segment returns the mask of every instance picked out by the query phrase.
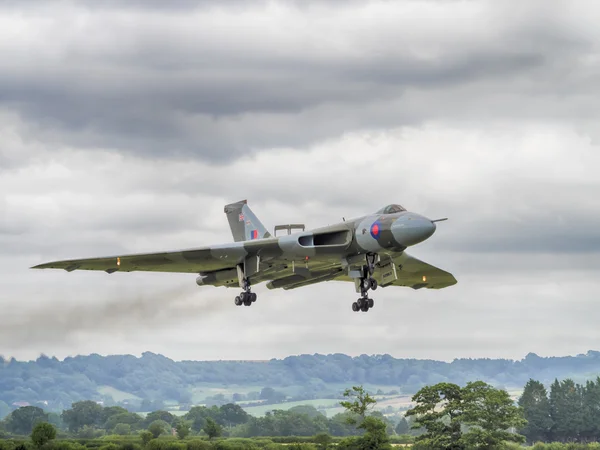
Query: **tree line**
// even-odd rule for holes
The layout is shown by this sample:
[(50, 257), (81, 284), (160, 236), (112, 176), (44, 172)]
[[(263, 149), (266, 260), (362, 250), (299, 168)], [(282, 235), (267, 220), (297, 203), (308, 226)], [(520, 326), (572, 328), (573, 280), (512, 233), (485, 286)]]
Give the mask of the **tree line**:
[(182, 416), (176, 416), (167, 411), (154, 411), (144, 416), (117, 406), (104, 407), (90, 400), (76, 402), (61, 414), (49, 413), (38, 407), (28, 406), (17, 409), (0, 423), (0, 433), (24, 436), (31, 435), (32, 442), (50, 441), (57, 436), (64, 438), (95, 439), (110, 435), (126, 436), (139, 439), (141, 446), (150, 446), (149, 450), (162, 450), (150, 443), (163, 436), (184, 440), (194, 436), (211, 440), (216, 438), (305, 437), (319, 437), (326, 442), (337, 437), (337, 447), (353, 449), (361, 442), (368, 448), (387, 448), (393, 435), (412, 435), (415, 450), (464, 450), (473, 448), (490, 449), (509, 448), (511, 442), (516, 445), (525, 442), (544, 448), (540, 442), (578, 443), (582, 446), (568, 448), (589, 448), (582, 445), (600, 441), (600, 377), (581, 385), (571, 379), (555, 380), (547, 391), (543, 383), (530, 378), (517, 402), (507, 392), (481, 381), (469, 382), (463, 386), (445, 382), (423, 387), (412, 397), (413, 405), (400, 420), (394, 421), (374, 409), (375, 399), (360, 386), (345, 390), (340, 404), (346, 410), (328, 418), (312, 406), (297, 406), (288, 410), (275, 410), (260, 417), (252, 417), (238, 405), (231, 403), (220, 406), (195, 406)]
[[(61, 414), (49, 413), (38, 407), (32, 406), (22, 407), (10, 413), (0, 424), (0, 430), (8, 434), (20, 436), (29, 435), (38, 423), (50, 423), (63, 435), (83, 439), (91, 439), (109, 435), (129, 436), (149, 432), (156, 438), (161, 435), (177, 435), (184, 438), (190, 435), (201, 436), (248, 437), (275, 436), (312, 436), (323, 433), (333, 436), (344, 437), (363, 434), (364, 430), (356, 428), (351, 410), (340, 413), (328, 418), (311, 405), (296, 406), (287, 410), (275, 410), (260, 417), (251, 416), (239, 405), (230, 403), (218, 407), (194, 406), (185, 415), (177, 416), (167, 411), (155, 411), (143, 416), (117, 406), (104, 407), (91, 400), (75, 402)], [(386, 435), (417, 433), (410, 430), (410, 425), (405, 419), (398, 423), (386, 417), (380, 411), (371, 411), (370, 415), (383, 423)]]
[[(290, 447), (273, 444), (273, 440), (264, 440), (260, 446), (256, 441), (245, 441), (244, 445), (232, 446), (219, 440), (214, 446), (211, 442), (222, 436), (226, 427), (230, 430), (245, 425), (251, 427), (261, 424), (268, 433), (279, 432), (284, 436), (292, 436), (293, 431), (301, 429), (312, 434), (312, 442), (322, 449), (329, 448), (334, 439), (325, 431), (327, 424), (323, 422), (324, 416), (316, 411), (306, 410), (302, 412), (276, 411), (260, 419), (251, 418), (237, 405), (230, 404), (223, 407), (196, 407), (183, 417), (174, 417), (166, 411), (156, 411), (143, 418), (134, 413), (124, 412), (112, 407), (105, 408), (92, 401), (84, 401), (73, 404), (73, 408), (63, 411), (61, 418), (70, 433), (79, 433), (84, 430), (102, 426), (106, 428), (123, 425), (138, 427), (136, 435), (140, 442), (123, 443), (120, 447), (113, 443), (101, 445), (99, 450), (137, 450), (143, 448), (149, 450), (192, 450), (263, 447), (272, 450)], [(382, 449), (391, 450), (388, 425), (382, 416), (374, 413), (371, 409), (376, 402), (362, 387), (354, 387), (344, 391), (345, 401), (340, 402), (345, 409), (343, 424), (351, 430), (348, 436), (335, 441), (336, 448), (343, 450)], [(4, 445), (0, 440), (0, 450), (27, 450), (28, 445), (47, 450), (76, 450), (95, 447), (94, 443), (88, 440), (88, 446), (68, 441), (56, 442), (57, 434), (56, 427), (47, 421), (48, 417), (34, 407), (24, 407), (12, 413), (5, 422), (5, 426), (21, 433), (30, 432), (30, 442)], [(162, 434), (168, 434), (169, 428), (183, 444), (173, 444), (159, 439)], [(203, 440), (186, 441), (192, 432), (199, 430), (206, 436), (208, 443)], [(295, 448), (306, 450), (318, 450), (316, 445), (302, 445), (296, 442)], [(316, 421), (311, 426), (310, 419), (317, 419), (324, 426), (321, 430), (314, 428)], [(305, 422), (298, 426), (297, 421)]]
[[(130, 355), (117, 355), (107, 356), (93, 355), (70, 357), (61, 361), (54, 357), (41, 356), (34, 361), (22, 361), (0, 358), (0, 417), (4, 417), (14, 406), (23, 402), (57, 411), (67, 408), (74, 402), (87, 399), (101, 401), (107, 406), (118, 405), (140, 412), (162, 409), (166, 400), (174, 400), (181, 405), (192, 404), (192, 388), (209, 384), (249, 386), (269, 386), (280, 390), (289, 401), (295, 389), (285, 390), (290, 386), (301, 387), (302, 396), (292, 399), (341, 398), (341, 391), (337, 387), (340, 383), (361, 385), (367, 383), (396, 389), (413, 394), (423, 387), (441, 382), (450, 382), (462, 385), (469, 381), (482, 380), (496, 386), (523, 386), (529, 378), (540, 379), (542, 374), (550, 378), (540, 380), (548, 383), (554, 379), (600, 372), (600, 353), (591, 351), (576, 357), (543, 358), (531, 353), (519, 361), (503, 359), (457, 359), (451, 362), (395, 358), (389, 355), (364, 355), (353, 357), (342, 354), (294, 356), (262, 362), (244, 361), (174, 361), (164, 356), (146, 352), (140, 358)], [(118, 402), (102, 390), (102, 386), (109, 386), (131, 395), (127, 405)], [(258, 399), (259, 392), (247, 393), (231, 393), (227, 399), (214, 399), (221, 403)]]
[[(166, 411), (154, 411), (145, 417), (118, 407), (104, 407), (92, 401), (78, 401), (60, 415), (62, 429), (72, 437), (95, 439), (107, 433), (138, 436), (142, 446), (157, 450), (156, 440), (162, 435), (175, 435), (182, 441), (193, 435), (209, 438), (234, 437), (312, 436), (324, 442), (331, 442), (333, 436), (342, 437), (335, 443), (338, 449), (391, 449), (390, 436), (400, 432), (414, 432), (416, 449), (445, 449), (495, 448), (509, 441), (520, 442), (526, 439), (515, 430), (525, 425), (521, 410), (505, 391), (480, 381), (468, 383), (463, 387), (449, 383), (440, 383), (422, 388), (412, 399), (416, 406), (407, 411), (406, 418), (395, 424), (374, 408), (376, 401), (362, 386), (345, 389), (340, 405), (346, 410), (329, 419), (311, 406), (299, 406), (287, 411), (276, 410), (261, 417), (250, 417), (239, 405), (229, 404), (218, 407), (197, 406), (179, 418)], [(48, 422), (49, 415), (37, 407), (23, 407), (9, 415), (2, 425), (12, 433), (31, 434), (32, 441), (48, 442), (54, 438), (56, 427)]]
[(549, 393), (542, 382), (532, 379), (528, 381), (519, 400), (519, 405), (523, 410), (527, 424), (522, 431), (529, 442), (572, 442), (587, 443), (600, 441), (600, 376), (593, 380), (589, 380), (582, 384), (576, 383), (571, 379), (567, 379), (560, 381), (556, 379), (551, 383)]

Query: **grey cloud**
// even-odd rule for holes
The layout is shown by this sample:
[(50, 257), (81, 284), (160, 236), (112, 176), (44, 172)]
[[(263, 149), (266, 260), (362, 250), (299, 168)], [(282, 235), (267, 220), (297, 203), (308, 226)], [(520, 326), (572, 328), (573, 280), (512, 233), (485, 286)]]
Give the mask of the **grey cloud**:
[[(596, 168), (600, 162), (592, 138), (598, 137), (597, 68), (592, 57), (600, 39), (588, 18), (596, 15), (563, 4), (452, 2), (442, 24), (434, 13), (407, 25), (401, 16), (388, 21), (364, 11), (354, 23), (351, 8), (387, 4), (332, 2), (301, 6), (289, 24), (263, 4), (235, 2), (222, 6), (201, 2), (204, 16), (197, 20), (191, 3), (68, 3), (18, 2), (12, 11), (25, 11), (22, 24), (35, 28), (34, 13), (50, 7), (60, 26), (38, 29), (53, 38), (54, 47), (31, 31), (8, 40), (19, 52), (8, 53), (0, 40), (0, 80), (0, 310), (12, 310), (10, 336), (0, 334), (1, 352), (20, 355), (158, 351), (175, 358), (263, 358), (313, 352), (380, 353), (416, 357), (496, 356), (520, 357), (532, 350), (541, 354), (582, 352), (600, 345), (595, 323), (600, 219)], [(350, 283), (330, 283), (282, 293), (258, 286), (259, 302), (250, 309), (233, 306), (234, 290), (197, 288), (191, 275), (134, 273), (116, 274), (28, 270), (31, 265), (56, 259), (178, 249), (232, 241), (221, 205), (244, 198), (269, 228), (278, 223), (305, 222), (310, 228), (371, 212), (390, 202), (433, 217), (449, 217), (430, 240), (410, 250), (411, 254), (455, 274), (460, 284), (438, 292), (380, 289), (374, 295), (377, 307), (367, 315), (349, 310), (355, 293)], [(92, 11), (84, 35), (67, 28), (75, 17)], [(448, 2), (420, 2), (428, 7), (447, 7)], [(304, 20), (311, 22), (310, 35), (302, 37)], [(110, 15), (117, 11), (130, 21), (124, 24)], [(12, 23), (0, 22), (1, 38)], [(11, 13), (0, 6), (0, 21)]]
[[(89, 22), (92, 32), (78, 40), (61, 37), (65, 49), (56, 56), (45, 56), (8, 67), (3, 72), (0, 102), (42, 127), (44, 140), (84, 147), (110, 147), (150, 157), (193, 157), (221, 163), (264, 147), (308, 145), (351, 129), (414, 124), (433, 118), (473, 119), (532, 115), (553, 116), (561, 114), (548, 85), (557, 81), (547, 69), (558, 65), (559, 72), (578, 64), (577, 57), (586, 49), (584, 37), (570, 37), (564, 27), (542, 33), (528, 22), (519, 26), (494, 24), (501, 39), (492, 42), (478, 30), (470, 41), (460, 33), (441, 43), (435, 57), (426, 59), (411, 52), (411, 45), (428, 47), (418, 35), (412, 43), (402, 29), (382, 35), (383, 45), (357, 42), (355, 52), (336, 53), (334, 46), (325, 45), (317, 52), (310, 52), (297, 42), (269, 42), (267, 31), (242, 29), (230, 36), (218, 27), (192, 33), (191, 38), (178, 29), (172, 15), (160, 22), (161, 35), (156, 35), (157, 22), (141, 4), (131, 11), (139, 23), (135, 30), (113, 20), (110, 7)], [(517, 105), (517, 98), (505, 103), (493, 93), (511, 91), (531, 102)], [(56, 11), (70, 17), (85, 12), (84, 7)], [(567, 76), (560, 84), (569, 98), (573, 78)], [(352, 6), (338, 4), (325, 11), (332, 13), (351, 10)], [(503, 17), (502, 9), (489, 7), (483, 15)], [(199, 17), (198, 30), (210, 19), (211, 11)], [(25, 51), (44, 51), (44, 43), (39, 42)], [(536, 85), (523, 84), (518, 80), (536, 77)], [(585, 105), (585, 99), (571, 98), (572, 105)], [(183, 14), (178, 6), (189, 6), (186, 1), (173, 8), (173, 14)], [(346, 26), (332, 19), (331, 27)], [(312, 45), (319, 40), (312, 36), (307, 44)], [(320, 9), (305, 14), (326, 14)], [(443, 101), (435, 101), (444, 88)], [(364, 24), (360, 24), (359, 33), (365, 33)], [(255, 5), (244, 10), (258, 11)], [(593, 117), (599, 113), (594, 105)]]

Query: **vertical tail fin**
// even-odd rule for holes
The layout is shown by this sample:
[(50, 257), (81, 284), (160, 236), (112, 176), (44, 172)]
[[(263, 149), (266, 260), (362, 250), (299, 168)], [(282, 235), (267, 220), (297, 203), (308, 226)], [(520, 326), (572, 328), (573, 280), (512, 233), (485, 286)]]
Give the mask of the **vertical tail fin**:
[(247, 200), (244, 200), (229, 204), (224, 207), (231, 230), (235, 242), (271, 237), (271, 235), (264, 226), (247, 205)]

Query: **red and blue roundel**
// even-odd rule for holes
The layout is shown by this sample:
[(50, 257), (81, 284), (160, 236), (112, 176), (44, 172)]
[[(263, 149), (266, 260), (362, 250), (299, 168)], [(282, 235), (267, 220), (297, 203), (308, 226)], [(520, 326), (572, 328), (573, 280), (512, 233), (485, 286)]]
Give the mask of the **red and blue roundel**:
[(381, 225), (379, 221), (377, 221), (373, 223), (370, 228), (370, 232), (371, 236), (375, 239), (379, 239), (379, 238), (381, 234)]
[(257, 239), (258, 239), (258, 230), (252, 230), (251, 233), (251, 238), (252, 240)]

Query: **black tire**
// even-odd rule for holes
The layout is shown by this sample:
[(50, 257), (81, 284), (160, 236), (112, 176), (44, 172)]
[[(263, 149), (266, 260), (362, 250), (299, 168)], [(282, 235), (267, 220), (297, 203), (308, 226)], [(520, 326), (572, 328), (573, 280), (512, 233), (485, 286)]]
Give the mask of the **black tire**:
[(373, 278), (371, 278), (370, 283), (370, 287), (373, 291), (377, 289), (378, 285), (377, 280)]
[(370, 309), (369, 308), (368, 304), (365, 303), (361, 308), (361, 311), (366, 312)]
[(244, 299), (244, 305), (246, 306), (250, 306), (252, 305), (252, 301), (250, 299), (246, 299), (245, 301)]
[(255, 293), (251, 293), (250, 296), (251, 302), (255, 302), (257, 298), (257, 294)]
[(363, 307), (364, 302), (363, 298), (358, 298), (356, 302), (357, 305), (359, 309)]
[(368, 306), (369, 308), (373, 308), (374, 304), (374, 300), (369, 298), (368, 301)]
[(234, 300), (235, 305), (238, 306), (240, 306), (244, 303), (243, 302), (240, 296), (236, 296)]
[(359, 311), (360, 308), (359, 307), (357, 303), (358, 302), (353, 302), (352, 305), (352, 310), (355, 312)]

